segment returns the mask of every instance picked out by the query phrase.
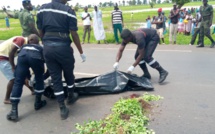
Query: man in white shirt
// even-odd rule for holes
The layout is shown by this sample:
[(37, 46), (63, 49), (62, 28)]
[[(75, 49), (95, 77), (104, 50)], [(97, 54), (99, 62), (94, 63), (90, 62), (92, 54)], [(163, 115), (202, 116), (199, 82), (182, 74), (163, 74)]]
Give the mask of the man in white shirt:
[(82, 42), (83, 45), (85, 40), (86, 34), (88, 31), (88, 43), (90, 43), (90, 37), (91, 25), (91, 21), (92, 19), (89, 13), (88, 12), (88, 7), (87, 6), (83, 9), (86, 11), (82, 13), (82, 17), (84, 28), (84, 32)]

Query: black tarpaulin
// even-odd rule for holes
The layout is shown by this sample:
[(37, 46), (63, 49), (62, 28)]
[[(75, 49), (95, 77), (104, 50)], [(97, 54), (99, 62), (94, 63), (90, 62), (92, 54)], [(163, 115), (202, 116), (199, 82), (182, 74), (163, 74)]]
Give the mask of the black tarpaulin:
[[(82, 94), (86, 95), (88, 94), (92, 95), (93, 94), (104, 94), (117, 93), (126, 91), (141, 90), (152, 90), (153, 88), (152, 84), (151, 83), (148, 79), (143, 77), (141, 78), (135, 75), (132, 75), (124, 72), (118, 71), (113, 71), (108, 73), (93, 77), (83, 78), (75, 79), (75, 92), (79, 93), (80, 95)], [(43, 94), (49, 98), (51, 98), (47, 96), (47, 92), (50, 92), (52, 88), (52, 87), (50, 84), (45, 90), (45, 94)], [(66, 85), (64, 82), (64, 90), (66, 93)], [(49, 95), (49, 96), (53, 93), (48, 93)]]

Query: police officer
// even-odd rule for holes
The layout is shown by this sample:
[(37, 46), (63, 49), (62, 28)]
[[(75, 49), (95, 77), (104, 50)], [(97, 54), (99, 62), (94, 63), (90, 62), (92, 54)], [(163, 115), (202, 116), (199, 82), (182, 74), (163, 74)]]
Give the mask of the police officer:
[(44, 84), (43, 79), (44, 67), (43, 50), (41, 46), (39, 44), (39, 38), (37, 35), (33, 34), (28, 37), (28, 44), (23, 46), (20, 51), (18, 55), (18, 59), (17, 64), (15, 71), (15, 79), (11, 95), (10, 99), (12, 104), (12, 108), (9, 114), (8, 113), (7, 118), (8, 120), (17, 121), (18, 119), (18, 103), (19, 103), (22, 92), (22, 90), (24, 83), (26, 76), (27, 78), (29, 68), (33, 68), (32, 69), (35, 75), (36, 84), (35, 85), (35, 94), (36, 94), (34, 106), (35, 110), (38, 110), (47, 104), (45, 100), (41, 100), (41, 97), (44, 91)]
[(146, 66), (146, 63), (156, 70), (160, 73), (160, 76), (159, 83), (162, 83), (166, 78), (168, 74), (169, 73), (160, 66), (160, 65), (152, 56), (156, 48), (159, 41), (159, 37), (155, 29), (143, 28), (136, 30), (131, 32), (129, 29), (124, 29), (121, 34), (121, 37), (123, 40), (122, 44), (121, 44), (116, 57), (116, 63), (113, 65), (114, 69), (117, 69), (119, 64), (119, 60), (121, 59), (123, 52), (126, 46), (129, 42), (131, 42), (137, 45), (137, 48), (135, 56), (135, 61), (128, 69), (128, 73), (131, 73), (138, 64), (143, 71), (144, 73), (143, 77), (150, 79), (151, 77)]
[(204, 35), (209, 38), (212, 43), (210, 47), (213, 48), (215, 44), (215, 42), (211, 36), (209, 31), (213, 21), (213, 9), (212, 5), (210, 5), (208, 4), (208, 0), (202, 0), (203, 2), (203, 6), (200, 6), (200, 12), (202, 19), (201, 18), (200, 33), (200, 39), (201, 43), (196, 47), (204, 47)]
[(22, 3), (24, 10), (21, 11), (16, 13), (13, 15), (8, 13), (5, 7), (3, 7), (3, 11), (10, 17), (18, 19), (17, 18), (19, 19), (23, 32), (22, 30), (22, 36), (27, 37), (31, 34), (35, 34), (39, 36), (39, 34), (35, 26), (35, 21), (33, 15), (29, 12), (33, 10), (33, 8), (30, 0), (22, 0)]
[(44, 47), (44, 57), (53, 83), (54, 93), (56, 96), (58, 103), (59, 103), (61, 119), (63, 120), (67, 118), (69, 113), (69, 109), (65, 105), (64, 101), (65, 99), (62, 81), (62, 71), (64, 72), (64, 76), (67, 84), (68, 90), (68, 94), (67, 103), (70, 104), (74, 103), (78, 99), (78, 94), (74, 92), (74, 72), (73, 74), (75, 60), (73, 53), (73, 49), (70, 44), (71, 44), (70, 33), (76, 46), (78, 50), (81, 55), (82, 60), (85, 61), (86, 59), (81, 46), (79, 37), (77, 33), (78, 28), (77, 25), (77, 20), (75, 12), (70, 7), (65, 5), (68, 0), (51, 0), (53, 2), (42, 5), (37, 15), (37, 26), (39, 30), (40, 35), (41, 35)]

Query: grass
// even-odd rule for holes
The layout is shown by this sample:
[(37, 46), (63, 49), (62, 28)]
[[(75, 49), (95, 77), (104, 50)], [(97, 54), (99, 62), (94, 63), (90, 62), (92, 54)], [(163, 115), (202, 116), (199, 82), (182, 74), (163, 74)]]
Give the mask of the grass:
[[(133, 30), (144, 26), (141, 24), (145, 23), (145, 19), (149, 16), (148, 15), (152, 17), (157, 15), (157, 12), (155, 11), (147, 11), (143, 12), (134, 13), (133, 18), (132, 20), (130, 14), (131, 13), (123, 13), (124, 22), (125, 26), (124, 28), (127, 28)], [(14, 36), (21, 35), (22, 31), (21, 26), (20, 28), (19, 20), (10, 18), (11, 29), (6, 29), (5, 21), (4, 19), (0, 19), (0, 30), (2, 33), (0, 36), (0, 40), (5, 40), (9, 38)], [(114, 38), (112, 26), (111, 21), (111, 15), (109, 11), (112, 11), (112, 8), (105, 8), (105, 12), (102, 8), (103, 14), (103, 21), (106, 34), (106, 38), (109, 43), (114, 43)], [(186, 36), (179, 34), (178, 33), (177, 40), (177, 44), (181, 45), (184, 44), (189, 44), (190, 40), (191, 40), (191, 36)], [(80, 16), (81, 12), (79, 12), (77, 13), (78, 23), (78, 29), (79, 27), (78, 33), (80, 37), (80, 38), (82, 42), (83, 30), (82, 21)], [(97, 43), (97, 42), (94, 37), (93, 29), (92, 27), (90, 43), (91, 42), (92, 43)], [(119, 7), (123, 9), (123, 11), (129, 9), (127, 10), (135, 9), (131, 6), (128, 6), (124, 7)], [(165, 43), (168, 44), (169, 44), (168, 40), (169, 37), (168, 32), (165, 36)], [(159, 6), (170, 7), (173, 5), (171, 4), (159, 4)], [(137, 9), (142, 9), (142, 6), (134, 6), (136, 10)], [(193, 2), (193, 6), (197, 4), (201, 5), (201, 2)], [(207, 39), (205, 39), (205, 44), (210, 44), (209, 40)], [(215, 23), (215, 18), (214, 16), (213, 23)], [(186, 6), (192, 3), (189, 3), (184, 6)], [(210, 4), (213, 3), (215, 3), (215, 2), (210, 2)], [(166, 10), (166, 15), (168, 16), (167, 12)], [(213, 35), (213, 38), (215, 38), (215, 35)], [(1, 12), (0, 15), (1, 16), (2, 16)]]

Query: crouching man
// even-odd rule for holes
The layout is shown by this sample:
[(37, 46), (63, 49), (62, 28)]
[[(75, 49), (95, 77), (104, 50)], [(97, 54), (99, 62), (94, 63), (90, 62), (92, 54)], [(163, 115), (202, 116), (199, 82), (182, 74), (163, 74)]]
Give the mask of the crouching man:
[(35, 90), (35, 101), (34, 106), (35, 110), (38, 110), (46, 105), (46, 101), (45, 100), (41, 100), (42, 95), (44, 91), (44, 85), (43, 78), (44, 68), (43, 49), (39, 44), (39, 39), (37, 35), (33, 34), (31, 34), (28, 38), (28, 44), (24, 45), (21, 49), (19, 55), (18, 53), (18, 58), (17, 65), (15, 69), (15, 78), (13, 87), (10, 99), (12, 106), (12, 108), (10, 112), (7, 116), (8, 121), (9, 120), (16, 121), (18, 120), (18, 105), (22, 93), (22, 89), (25, 82), (25, 78), (27, 77), (29, 68), (31, 68), (35, 74), (35, 78), (36, 82), (34, 92)]
[(147, 68), (146, 63), (159, 72), (160, 76), (159, 83), (162, 83), (166, 78), (168, 74), (168, 72), (161, 67), (161, 66), (152, 56), (156, 48), (159, 41), (159, 37), (155, 29), (142, 28), (131, 32), (129, 29), (124, 29), (121, 34), (121, 37), (123, 40), (122, 44), (121, 44), (116, 57), (116, 63), (113, 65), (114, 69), (117, 69), (119, 64), (119, 60), (121, 59), (123, 52), (126, 46), (129, 42), (131, 42), (137, 45), (137, 51), (136, 49), (135, 59), (136, 59), (133, 65), (131, 65), (128, 69), (128, 73), (131, 73), (138, 64), (143, 71), (144, 73), (143, 77), (145, 77), (149, 79), (151, 79), (151, 76)]

